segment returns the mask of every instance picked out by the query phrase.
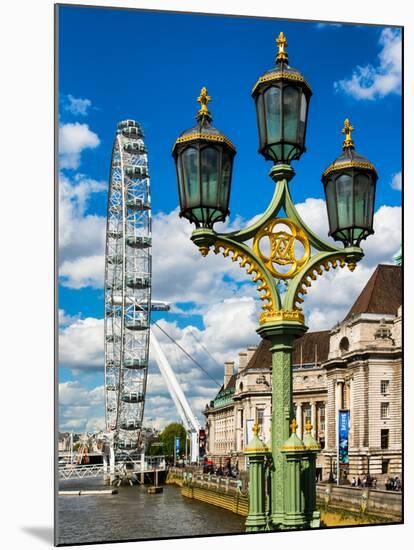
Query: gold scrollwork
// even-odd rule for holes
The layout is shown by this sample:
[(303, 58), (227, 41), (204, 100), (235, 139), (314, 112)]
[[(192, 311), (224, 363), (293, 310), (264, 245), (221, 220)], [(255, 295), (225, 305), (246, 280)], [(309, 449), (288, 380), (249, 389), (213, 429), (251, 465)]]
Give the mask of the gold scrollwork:
[[(225, 257), (230, 257), (233, 262), (238, 262), (240, 267), (246, 269), (247, 274), (252, 275), (253, 282), (258, 283), (257, 289), (260, 293), (260, 299), (263, 301), (262, 308), (265, 312), (269, 311), (273, 311), (274, 306), (272, 292), (267, 282), (266, 278), (257, 262), (242, 250), (237, 248), (236, 246), (219, 240), (214, 241), (214, 253), (217, 254), (221, 253)], [(200, 247), (200, 251), (203, 256), (207, 255), (209, 251), (209, 247), (205, 246)]]
[(299, 308), (299, 304), (304, 302), (303, 296), (307, 294), (307, 290), (315, 279), (323, 273), (323, 269), (328, 272), (331, 268), (336, 269), (338, 265), (341, 269), (347, 265), (351, 272), (356, 268), (356, 264), (347, 260), (345, 254), (339, 254), (332, 257), (328, 258), (313, 266), (303, 275), (302, 280), (296, 291), (293, 302), (294, 306)]
[[(309, 241), (304, 231), (289, 219), (285, 218), (275, 218), (260, 229), (254, 239), (253, 245), (253, 249), (256, 255), (258, 255), (275, 278), (282, 279), (289, 279), (295, 276), (306, 263), (310, 255), (310, 246)], [(270, 252), (268, 256), (260, 249), (260, 242), (268, 238), (270, 242)], [(298, 258), (296, 254), (295, 247), (296, 242), (302, 243), (303, 248), (303, 252), (302, 256)], [(291, 266), (287, 271), (281, 271), (275, 266)], [(288, 230), (281, 230), (273, 231), (278, 226), (285, 226)]]

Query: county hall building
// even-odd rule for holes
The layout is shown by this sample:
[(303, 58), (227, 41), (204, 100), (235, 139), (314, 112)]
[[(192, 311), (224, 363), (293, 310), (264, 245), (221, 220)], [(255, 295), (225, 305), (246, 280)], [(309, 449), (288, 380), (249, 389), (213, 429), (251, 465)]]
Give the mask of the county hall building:
[[(379, 265), (344, 319), (330, 330), (307, 333), (295, 341), (293, 352), (293, 392), (294, 412), (298, 425), (298, 436), (302, 437), (305, 424), (309, 419), (313, 427), (313, 435), (320, 443), (322, 450), (317, 459), (317, 476), (324, 480), (336, 472), (338, 410), (349, 410), (349, 463), (341, 473), (349, 478), (370, 474), (380, 480), (391, 475), (402, 475), (402, 290), (402, 267), (395, 265)], [(224, 364), (224, 383), (216, 397), (206, 406), (207, 456), (217, 464), (225, 464), (228, 458), (242, 470), (246, 468), (246, 460), (243, 451), (250, 437), (253, 423), (258, 422), (261, 426), (262, 439), (270, 441), (271, 401), (271, 357), (269, 341), (263, 339), (259, 345), (240, 353), (238, 369), (236, 373), (233, 361)]]

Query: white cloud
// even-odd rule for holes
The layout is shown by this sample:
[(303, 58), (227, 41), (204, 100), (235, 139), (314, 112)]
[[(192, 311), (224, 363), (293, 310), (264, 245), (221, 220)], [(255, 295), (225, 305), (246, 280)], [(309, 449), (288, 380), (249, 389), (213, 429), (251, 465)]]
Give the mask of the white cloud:
[(62, 431), (68, 430), (85, 431), (97, 431), (103, 428), (104, 424), (104, 420), (102, 415), (104, 403), (104, 387), (100, 386), (90, 389), (87, 388), (78, 381), (68, 381), (59, 384), (59, 429)]
[(100, 416), (102, 417), (93, 417), (88, 419), (86, 423), (85, 430), (85, 431), (92, 432), (97, 432), (102, 431), (106, 429), (105, 420), (104, 416)]
[(76, 115), (87, 116), (89, 107), (91, 107), (92, 103), (89, 99), (76, 98), (69, 94), (65, 97), (64, 109), (69, 112), (76, 116)]
[(62, 327), (67, 326), (75, 322), (79, 319), (80, 315), (76, 316), (68, 315), (64, 310), (59, 308), (58, 313), (58, 321), (59, 327)]
[(104, 365), (104, 319), (88, 318), (84, 319), (79, 319), (72, 324), (62, 329), (59, 334), (59, 365), (74, 369), (103, 369)]
[(74, 260), (68, 260), (62, 263), (59, 270), (59, 275), (61, 279), (61, 283), (68, 288), (79, 289), (86, 287), (98, 288), (102, 288), (104, 277), (104, 255), (97, 255), (95, 256), (87, 256), (78, 258)]
[(89, 129), (88, 124), (77, 123), (68, 123), (64, 124), (59, 127), (59, 146), (60, 168), (73, 169), (77, 169), (80, 164), (80, 159), (82, 151), (86, 149), (95, 149), (100, 143), (98, 135)]
[[(160, 213), (153, 217), (153, 295), (159, 299), (167, 300), (173, 303), (196, 302), (198, 308), (203, 308), (213, 302), (230, 298), (240, 293), (239, 284), (247, 283), (249, 279), (237, 263), (233, 262), (229, 258), (225, 259), (221, 254), (216, 255), (212, 252), (204, 259), (198, 250), (190, 240), (190, 236), (193, 228), (186, 221), (179, 218), (178, 208), (167, 214)], [(225, 231), (234, 230), (237, 225), (241, 224), (241, 220), (237, 219), (232, 226), (222, 224), (216, 227), (216, 231)], [(254, 295), (254, 288), (247, 284), (243, 286), (242, 294)]]
[(381, 48), (377, 65), (370, 64), (363, 66), (358, 65), (354, 70), (351, 77), (334, 83), (334, 87), (336, 91), (342, 91), (358, 100), (362, 99), (371, 100), (377, 99), (393, 93), (401, 93), (401, 74), (402, 66), (401, 61), (402, 47), (401, 34), (398, 29), (385, 28), (381, 33), (379, 41)]
[(95, 194), (104, 192), (107, 188), (106, 182), (96, 181), (79, 173), (71, 179), (60, 173), (59, 190), (60, 199), (59, 210), (59, 256), (60, 268), (59, 273), (62, 285), (74, 288), (82, 288), (89, 285), (96, 287), (101, 287), (103, 283), (106, 217), (86, 213), (91, 197)]
[(391, 187), (396, 190), (401, 191), (402, 189), (402, 176), (401, 172), (400, 172), (393, 175), (391, 183)]

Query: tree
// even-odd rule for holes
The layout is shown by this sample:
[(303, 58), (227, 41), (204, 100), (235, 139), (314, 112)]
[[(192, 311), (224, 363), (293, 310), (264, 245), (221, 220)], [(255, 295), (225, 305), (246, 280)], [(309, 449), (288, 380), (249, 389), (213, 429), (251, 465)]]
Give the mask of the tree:
[(159, 437), (159, 441), (163, 443), (163, 447), (166, 457), (172, 459), (174, 455), (175, 440), (176, 436), (180, 438), (180, 456), (183, 456), (185, 452), (186, 430), (181, 424), (177, 423), (171, 423), (164, 428)]

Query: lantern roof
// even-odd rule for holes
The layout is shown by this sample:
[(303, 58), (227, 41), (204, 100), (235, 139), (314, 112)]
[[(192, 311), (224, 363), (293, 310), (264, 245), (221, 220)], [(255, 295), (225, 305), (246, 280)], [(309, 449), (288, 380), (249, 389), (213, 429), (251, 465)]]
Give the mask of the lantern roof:
[(330, 173), (343, 170), (349, 168), (358, 168), (372, 171), (376, 175), (377, 173), (374, 165), (365, 157), (356, 152), (354, 142), (350, 134), (354, 131), (354, 127), (350, 123), (349, 119), (345, 119), (344, 123), (344, 127), (341, 132), (346, 135), (343, 144), (343, 151), (326, 169), (323, 173), (322, 178), (327, 177)]
[(173, 152), (178, 144), (189, 142), (208, 141), (224, 143), (235, 153), (236, 149), (233, 143), (222, 133), (211, 125), (212, 120), (212, 116), (207, 106), (212, 99), (208, 94), (206, 87), (203, 87), (197, 100), (200, 104), (200, 108), (196, 115), (197, 124), (194, 126), (182, 132), (176, 141), (173, 150)]
[(277, 45), (279, 50), (275, 59), (276, 66), (264, 73), (264, 75), (259, 78), (252, 90), (252, 95), (254, 95), (256, 91), (262, 84), (266, 84), (273, 81), (282, 80), (292, 81), (297, 83), (300, 82), (309, 90), (310, 94), (312, 93), (311, 87), (299, 70), (289, 66), (288, 63), (288, 55), (285, 49), (288, 44), (285, 35), (281, 31), (276, 40)]

